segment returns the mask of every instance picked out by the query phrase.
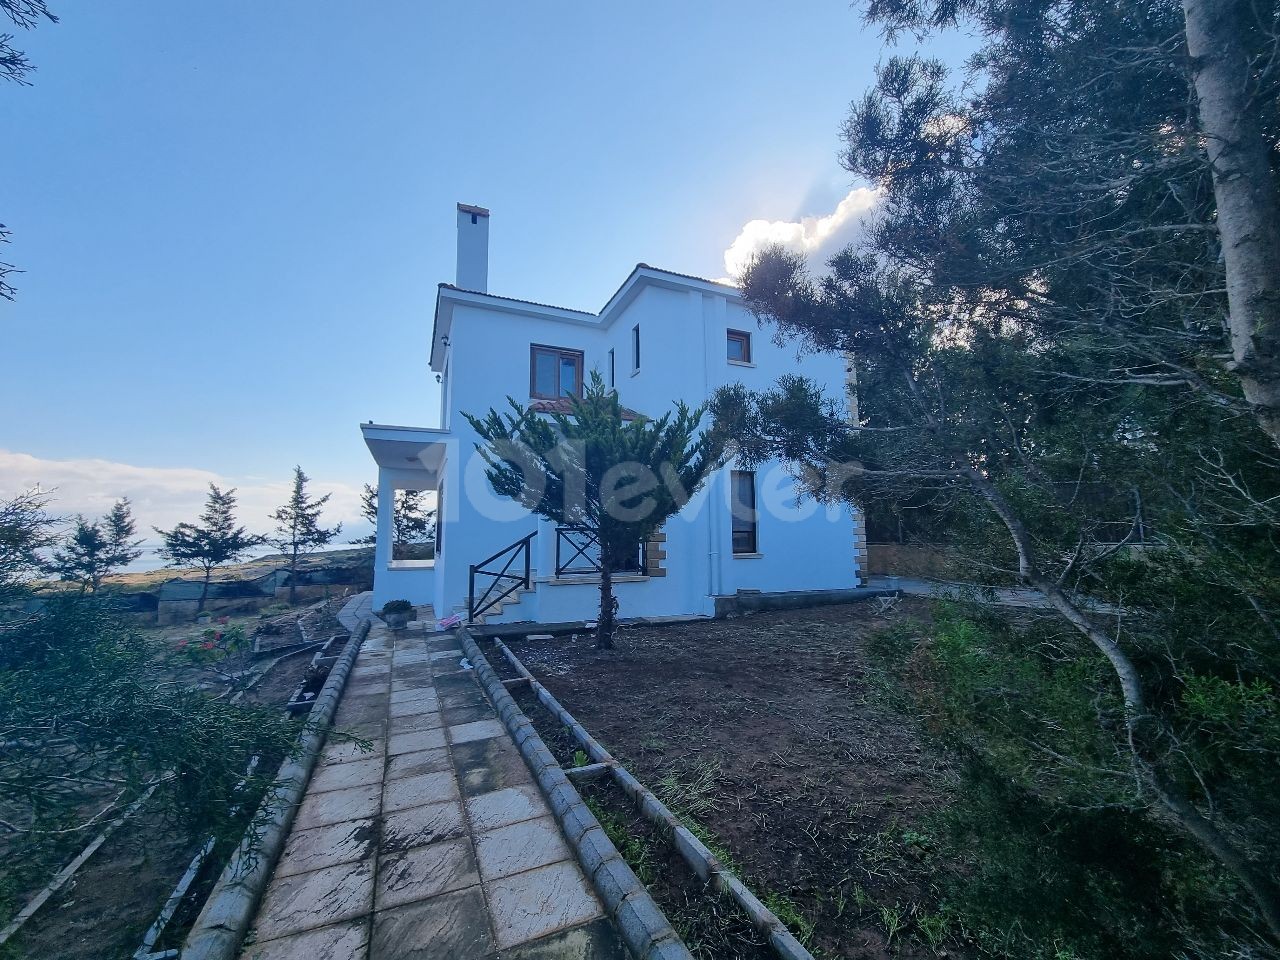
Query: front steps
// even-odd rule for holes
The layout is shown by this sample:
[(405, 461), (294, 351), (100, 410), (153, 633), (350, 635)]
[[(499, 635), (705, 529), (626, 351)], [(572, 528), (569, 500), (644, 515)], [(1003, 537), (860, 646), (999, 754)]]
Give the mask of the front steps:
[(468, 604), (464, 602), (454, 606), (451, 613), (462, 616), (464, 622), (480, 624), (486, 624), (492, 619), (500, 618), (507, 610), (519, 604), (525, 596), (534, 593), (534, 588), (522, 588), (501, 600), (498, 604), (479, 616), (474, 620), (467, 620)]

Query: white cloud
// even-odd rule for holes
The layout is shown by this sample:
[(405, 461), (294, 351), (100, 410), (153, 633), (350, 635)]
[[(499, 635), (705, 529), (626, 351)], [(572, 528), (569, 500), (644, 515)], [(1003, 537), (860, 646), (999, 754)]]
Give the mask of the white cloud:
[[(291, 486), (291, 473), (277, 481), (230, 477), (197, 468), (140, 466), (98, 459), (50, 460), (0, 448), (0, 498), (38, 487), (52, 494), (51, 512), (62, 517), (80, 513), (91, 517), (102, 516), (121, 496), (130, 498), (140, 535), (150, 541), (156, 540), (152, 527), (170, 528), (178, 522), (195, 519), (205, 503), (209, 483), (236, 490), (238, 519), (253, 533), (268, 533), (273, 525), (268, 516), (285, 501)], [(359, 487), (314, 477), (308, 488), (315, 494), (332, 493), (323, 522), (343, 521), (343, 541), (367, 532), (368, 526), (361, 517)]]
[(797, 221), (772, 221), (759, 219), (747, 222), (724, 254), (724, 265), (727, 276), (722, 282), (735, 282), (756, 252), (769, 245), (779, 244), (812, 258), (825, 254), (848, 242), (878, 201), (878, 192), (872, 188), (859, 187), (853, 189), (839, 202), (834, 211), (827, 215), (804, 217)]

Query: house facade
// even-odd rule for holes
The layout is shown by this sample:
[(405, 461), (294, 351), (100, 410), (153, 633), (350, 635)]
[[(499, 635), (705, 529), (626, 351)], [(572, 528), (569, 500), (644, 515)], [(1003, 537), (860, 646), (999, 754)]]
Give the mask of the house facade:
[[(565, 623), (595, 618), (598, 605), (597, 554), (590, 531), (560, 528), (491, 491), (476, 446), (478, 439), (463, 414), (506, 408), (506, 397), (547, 410), (562, 408), (593, 371), (599, 373), (627, 408), (646, 416), (659, 417), (680, 400), (700, 406), (721, 386), (739, 382), (751, 389), (767, 389), (784, 373), (798, 373), (826, 386), (831, 398), (846, 404), (846, 364), (841, 357), (780, 347), (744, 306), (736, 288), (639, 264), (599, 313), (588, 313), (488, 293), (488, 210), (459, 203), (457, 283), (439, 285), (429, 366), (442, 387), (442, 423), (431, 427), (362, 424), (363, 437), (378, 467), (378, 514), (374, 585), (374, 609), (395, 598), (431, 606), (440, 618), (456, 613), (490, 622)], [(865, 554), (861, 525), (849, 506), (820, 504), (804, 496), (785, 464), (769, 462), (748, 470), (731, 461), (713, 475), (704, 488), (652, 541), (639, 547), (634, 568), (614, 575), (621, 618), (712, 615), (718, 598), (746, 591), (773, 593), (857, 587)], [(433, 559), (398, 559), (408, 552), (393, 548), (393, 504), (396, 489), (434, 493), (437, 501), (437, 536)]]

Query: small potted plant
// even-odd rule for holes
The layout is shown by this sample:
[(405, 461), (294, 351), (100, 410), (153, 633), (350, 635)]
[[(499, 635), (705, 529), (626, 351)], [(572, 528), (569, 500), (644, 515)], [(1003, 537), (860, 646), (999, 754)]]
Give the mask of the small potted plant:
[(402, 629), (406, 627), (413, 614), (413, 606), (411, 602), (401, 599), (387, 602), (379, 614), (391, 629)]

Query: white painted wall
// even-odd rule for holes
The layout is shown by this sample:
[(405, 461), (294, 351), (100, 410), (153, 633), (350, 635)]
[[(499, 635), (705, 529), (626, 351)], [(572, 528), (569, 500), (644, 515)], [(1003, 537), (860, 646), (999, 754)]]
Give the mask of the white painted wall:
[[(398, 597), (432, 603), (441, 617), (467, 601), (468, 567), (537, 529), (532, 565), (543, 582), (554, 576), (554, 527), (489, 491), (475, 446), (477, 438), (461, 413), (483, 414), (492, 407), (505, 408), (507, 395), (523, 404), (529, 402), (530, 345), (536, 343), (583, 351), (585, 371), (597, 370), (608, 380), (608, 350), (616, 352), (616, 386), (623, 404), (649, 416), (661, 416), (680, 399), (696, 407), (720, 386), (739, 381), (751, 389), (766, 389), (785, 373), (798, 373), (828, 385), (830, 396), (843, 402), (843, 359), (828, 355), (797, 355), (793, 347), (777, 345), (727, 288), (662, 275), (641, 278), (617, 307), (600, 318), (543, 315), (538, 308), (490, 298), (453, 303), (448, 346), (436, 358), (435, 371), (449, 370), (443, 418), (451, 433), (440, 515), (443, 543), (433, 571), (389, 571), (379, 548), (374, 604)], [(667, 576), (617, 585), (622, 617), (711, 613), (713, 596), (749, 589), (771, 592), (855, 587), (854, 521), (848, 506), (829, 507), (806, 500), (796, 505), (796, 485), (782, 464), (768, 464), (757, 469), (760, 557), (747, 559), (732, 556), (727, 467), (718, 472), (701, 495), (666, 526)], [(558, 622), (594, 617), (599, 593), (593, 584), (543, 584), (501, 619)], [(752, 364), (733, 364), (726, 358), (726, 331), (731, 328), (752, 333)], [(641, 365), (632, 373), (632, 330), (640, 326)]]

